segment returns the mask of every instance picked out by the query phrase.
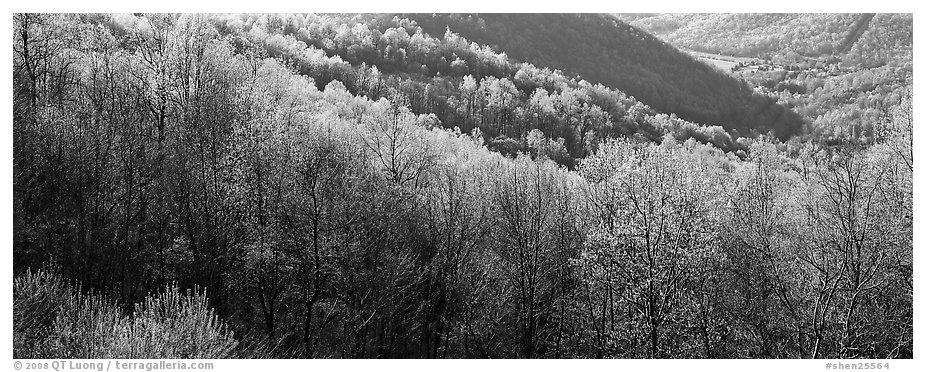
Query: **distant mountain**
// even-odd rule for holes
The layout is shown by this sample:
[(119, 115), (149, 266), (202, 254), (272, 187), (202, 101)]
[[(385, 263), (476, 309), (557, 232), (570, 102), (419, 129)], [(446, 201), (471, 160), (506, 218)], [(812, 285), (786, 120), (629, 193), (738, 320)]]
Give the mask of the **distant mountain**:
[(799, 14), (660, 14), (654, 15), (620, 14), (616, 16), (632, 25), (643, 29), (674, 45), (704, 52), (747, 57), (782, 58), (836, 56), (846, 63), (869, 67), (884, 65), (899, 58), (912, 57), (912, 14), (853, 14), (847, 13), (831, 14), (803, 13)]
[(428, 33), (439, 34), (448, 28), (477, 43), (491, 46), (515, 59), (576, 74), (593, 83), (601, 83), (628, 93), (657, 110), (666, 113), (674, 113), (682, 118), (700, 123), (722, 125), (726, 130), (746, 134), (766, 133), (771, 130), (781, 139), (800, 133), (803, 124), (802, 119), (767, 96), (755, 93), (747, 84), (700, 62), (647, 32), (609, 15), (579, 14), (478, 14), (472, 15), (416, 14), (403, 16), (414, 20)]

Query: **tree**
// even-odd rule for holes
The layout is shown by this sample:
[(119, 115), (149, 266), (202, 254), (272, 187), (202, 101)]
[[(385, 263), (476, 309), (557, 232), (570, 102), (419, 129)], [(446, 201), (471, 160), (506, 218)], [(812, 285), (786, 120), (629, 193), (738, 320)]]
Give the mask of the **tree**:
[(814, 322), (815, 345), (812, 355), (836, 355), (842, 357), (900, 352), (898, 348), (881, 344), (888, 341), (875, 336), (884, 325), (870, 311), (894, 307), (881, 302), (884, 293), (892, 293), (893, 301), (906, 302), (903, 290), (895, 285), (904, 282), (903, 264), (908, 246), (908, 218), (897, 218), (891, 202), (885, 199), (880, 186), (889, 178), (892, 167), (879, 160), (877, 153), (869, 153), (851, 145), (838, 148), (823, 149), (811, 155), (805, 155), (804, 162), (810, 167), (806, 182), (811, 182), (807, 201), (811, 238), (816, 251), (806, 253), (802, 259), (815, 269), (821, 279), (821, 298), (818, 302), (819, 314), (815, 313)]
[(802, 244), (795, 236), (802, 226), (799, 199), (792, 196), (801, 192), (799, 175), (787, 169), (787, 163), (780, 157), (776, 148), (771, 143), (759, 141), (750, 145), (748, 158), (737, 167), (733, 180), (734, 184), (730, 199), (731, 211), (727, 226), (726, 243), (727, 269), (732, 277), (730, 285), (740, 289), (731, 301), (734, 307), (734, 316), (752, 329), (755, 338), (747, 341), (752, 352), (765, 357), (805, 356), (810, 352), (803, 341), (805, 332), (805, 295), (800, 265), (794, 265), (798, 259), (794, 250)]
[(589, 181), (589, 199), (593, 227), (587, 234), (585, 246), (578, 262), (589, 287), (609, 291), (601, 305), (606, 310), (597, 316), (610, 319), (612, 330), (618, 320), (633, 340), (641, 336), (632, 335), (638, 325), (645, 334), (646, 351), (636, 350), (636, 354), (656, 358), (667, 355), (672, 328), (684, 315), (680, 302), (692, 284), (701, 279), (704, 267), (716, 259), (716, 233), (712, 230), (716, 216), (709, 207), (717, 195), (707, 177), (676, 148), (670, 146), (636, 145), (626, 142), (611, 142), (602, 146), (598, 153), (584, 162), (580, 171)]
[(358, 138), (363, 144), (365, 148), (388, 175), (389, 180), (397, 185), (406, 186), (413, 190), (421, 186), (423, 174), (433, 165), (434, 157), (430, 152), (426, 139), (414, 126), (415, 117), (411, 114), (407, 107), (393, 105), (383, 99), (373, 106), (373, 112), (360, 118), (362, 125), (358, 130)]
[(556, 297), (557, 276), (563, 263), (563, 249), (567, 249), (569, 240), (557, 239), (557, 227), (570, 224), (570, 218), (561, 219), (562, 215), (558, 215), (556, 201), (565, 199), (569, 191), (565, 178), (550, 162), (540, 163), (534, 162), (525, 157), (520, 157), (506, 168), (501, 179), (500, 187), (495, 190), (493, 200), (497, 207), (495, 239), (497, 256), (505, 263), (505, 273), (514, 291), (514, 311), (516, 315), (518, 354), (525, 357), (534, 357), (547, 351), (552, 331), (553, 303)]

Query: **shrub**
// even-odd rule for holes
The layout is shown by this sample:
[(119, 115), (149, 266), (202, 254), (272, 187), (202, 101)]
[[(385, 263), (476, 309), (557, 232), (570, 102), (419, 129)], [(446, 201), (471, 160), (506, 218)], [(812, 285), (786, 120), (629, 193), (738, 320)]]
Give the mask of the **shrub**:
[(41, 344), (49, 334), (59, 309), (65, 305), (70, 299), (70, 288), (62, 279), (48, 270), (39, 270), (35, 272), (28, 270), (25, 274), (15, 277), (13, 283), (13, 352), (14, 358), (43, 358)]
[(122, 358), (184, 358), (211, 359), (228, 357), (237, 344), (232, 334), (208, 305), (205, 293), (197, 290), (182, 295), (177, 287), (167, 287), (165, 292), (147, 297), (143, 303), (137, 304), (129, 327), (119, 334), (118, 350)]
[(204, 292), (195, 291), (183, 293), (175, 286), (168, 286), (164, 292), (147, 296), (143, 302), (135, 305), (134, 311), (129, 317), (122, 314), (117, 304), (100, 295), (85, 295), (65, 282), (51, 270), (40, 270), (34, 273), (30, 271), (14, 279), (14, 358), (118, 358), (209, 359), (230, 357), (237, 344), (233, 334), (215, 314), (209, 306)]
[(48, 353), (48, 358), (90, 359), (97, 358), (126, 358), (118, 351), (117, 342), (117, 336), (125, 329), (128, 322), (121, 314), (117, 306), (101, 295), (82, 295), (78, 293), (68, 294), (68, 300), (65, 305), (61, 307), (54, 322), (52, 331), (45, 343), (44, 352)]

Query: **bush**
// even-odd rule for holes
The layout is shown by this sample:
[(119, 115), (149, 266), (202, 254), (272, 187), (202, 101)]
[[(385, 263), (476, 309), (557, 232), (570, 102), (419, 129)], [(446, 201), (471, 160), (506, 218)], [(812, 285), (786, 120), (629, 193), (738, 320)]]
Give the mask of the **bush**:
[(115, 303), (99, 295), (84, 295), (49, 270), (40, 270), (34, 273), (30, 271), (14, 280), (14, 358), (118, 358), (209, 359), (230, 357), (237, 344), (233, 335), (208, 305), (206, 295), (197, 291), (182, 294), (176, 286), (167, 287), (164, 292), (147, 296), (144, 302), (135, 305), (134, 313), (124, 317)]
[(119, 351), (123, 358), (184, 358), (211, 359), (228, 357), (237, 344), (232, 334), (209, 306), (204, 292), (194, 291), (182, 295), (176, 287), (168, 287), (165, 292), (147, 297), (143, 303), (137, 305), (128, 329), (120, 334)]
[(69, 295), (67, 303), (61, 307), (54, 322), (52, 332), (44, 343), (44, 352), (48, 354), (47, 358), (89, 359), (98, 358), (125, 358), (128, 357), (118, 352), (117, 336), (127, 327), (127, 319), (123, 318), (117, 306), (100, 295), (82, 295), (78, 293)]
[(64, 306), (70, 299), (70, 288), (61, 278), (47, 270), (41, 270), (34, 272), (30, 270), (21, 276), (14, 278), (13, 287), (13, 358), (44, 358), (42, 343), (48, 337), (59, 309)]

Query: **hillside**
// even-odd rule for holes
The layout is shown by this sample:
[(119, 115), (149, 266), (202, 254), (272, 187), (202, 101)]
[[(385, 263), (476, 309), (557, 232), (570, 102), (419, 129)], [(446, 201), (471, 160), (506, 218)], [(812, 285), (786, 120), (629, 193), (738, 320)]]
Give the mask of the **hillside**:
[(779, 138), (786, 138), (800, 132), (802, 121), (797, 115), (778, 105), (772, 99), (754, 92), (749, 86), (704, 64), (644, 31), (610, 16), (585, 14), (482, 14), (478, 15), (410, 15), (425, 31), (433, 34), (449, 28), (478, 43), (488, 45), (516, 59), (577, 74), (594, 83), (601, 83), (624, 91), (661, 112), (671, 113), (695, 122), (721, 125), (729, 131), (735, 130), (742, 134), (764, 133), (772, 129)]
[(848, 63), (864, 67), (880, 66), (896, 59), (912, 56), (912, 14), (858, 14), (840, 13), (836, 14), (669, 14), (647, 15), (616, 15), (634, 26), (641, 28), (674, 45), (704, 52), (745, 57), (771, 58), (793, 61), (802, 57), (821, 57), (836, 56)]
[[(745, 149), (735, 140), (741, 135), (767, 133), (768, 128), (740, 128), (740, 133), (729, 131), (709, 120), (698, 122), (668, 109), (660, 109), (653, 105), (666, 103), (657, 92), (664, 91), (680, 100), (688, 99), (660, 81), (662, 88), (646, 93), (657, 98), (649, 105), (627, 88), (582, 79), (573, 72), (530, 63), (471, 38), (465, 24), (428, 31), (425, 25), (430, 16), (361, 15), (265, 15), (231, 14), (210, 16), (210, 22), (217, 32), (232, 39), (238, 52), (279, 58), (293, 65), (298, 73), (312, 78), (318, 88), (323, 89), (334, 80), (341, 82), (350, 93), (407, 103), (413, 113), (428, 116), (431, 124), (468, 133), (478, 128), (491, 149), (510, 155), (531, 151), (527, 135), (534, 129), (551, 141), (553, 158), (562, 165), (573, 166), (574, 160), (592, 153), (600, 142), (608, 138), (637, 136), (644, 140), (660, 142), (667, 133), (682, 141), (692, 138), (730, 152)], [(754, 96), (754, 101), (771, 108), (769, 113), (780, 115), (768, 98)], [(715, 77), (720, 75), (700, 64), (691, 64), (703, 71), (708, 70)], [(739, 105), (729, 102), (705, 102), (706, 105)], [(789, 131), (775, 130), (778, 135), (788, 135)], [(122, 22), (121, 28), (130, 27), (129, 22)], [(635, 83), (653, 81), (646, 78)], [(726, 82), (736, 81), (724, 76)]]

